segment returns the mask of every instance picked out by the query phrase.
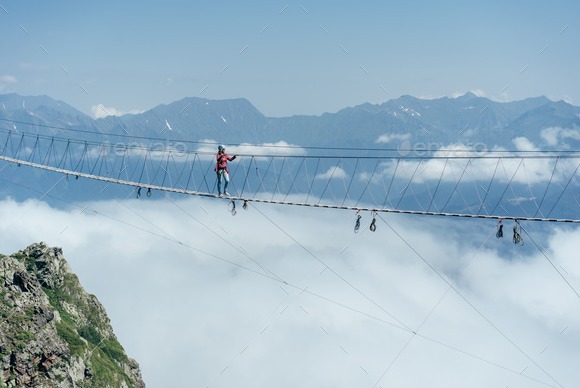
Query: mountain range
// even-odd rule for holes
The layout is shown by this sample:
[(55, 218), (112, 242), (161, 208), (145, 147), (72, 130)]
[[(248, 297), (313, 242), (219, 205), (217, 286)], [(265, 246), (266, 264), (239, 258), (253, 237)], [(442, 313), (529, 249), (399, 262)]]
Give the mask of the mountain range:
[[(0, 129), (16, 129), (28, 133), (59, 134), (65, 137), (102, 139), (109, 135), (126, 135), (150, 138), (195, 141), (211, 140), (227, 144), (251, 143), (256, 144), (283, 141), (302, 146), (376, 148), (397, 146), (403, 139), (416, 143), (435, 143), (443, 145), (458, 143), (467, 145), (484, 142), (488, 148), (498, 146), (513, 149), (512, 138), (523, 136), (543, 148), (550, 146), (578, 147), (580, 143), (576, 136), (568, 136), (565, 144), (547, 143), (541, 132), (547, 128), (574, 129), (580, 127), (580, 108), (563, 101), (552, 101), (543, 96), (510, 102), (496, 102), (469, 92), (457, 98), (422, 99), (410, 96), (404, 96), (378, 104), (368, 103), (317, 116), (266, 117), (246, 99), (212, 100), (190, 97), (165, 105), (159, 105), (142, 113), (94, 119), (65, 103), (46, 96), (21, 96), (17, 94), (0, 95)], [(75, 129), (84, 132), (74, 134)]]

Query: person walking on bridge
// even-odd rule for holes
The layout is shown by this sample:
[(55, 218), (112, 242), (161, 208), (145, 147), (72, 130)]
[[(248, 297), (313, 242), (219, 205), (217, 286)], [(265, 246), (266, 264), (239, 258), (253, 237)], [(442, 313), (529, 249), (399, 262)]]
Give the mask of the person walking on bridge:
[(222, 178), (224, 179), (225, 183), (224, 182), (223, 194), (227, 196), (231, 195), (227, 192), (227, 188), (229, 183), (229, 178), (228, 161), (233, 161), (238, 155), (234, 155), (231, 157), (227, 155), (224, 145), (218, 145), (218, 152), (216, 156), (216, 161), (217, 159), (215, 170), (217, 174), (217, 181), (218, 195), (221, 196), (222, 194), (221, 188), (222, 184)]

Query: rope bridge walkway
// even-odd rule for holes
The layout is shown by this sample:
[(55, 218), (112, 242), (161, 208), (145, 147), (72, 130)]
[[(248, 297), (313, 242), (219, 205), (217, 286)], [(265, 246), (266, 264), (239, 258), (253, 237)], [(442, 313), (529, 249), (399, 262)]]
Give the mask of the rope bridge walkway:
[[(440, 150), (427, 156), (401, 156), (394, 150), (375, 150), (285, 147), (239, 145), (233, 147), (239, 157), (230, 164), (230, 201), (254, 202), (361, 211), (494, 219), (580, 223), (579, 184), (577, 174), (580, 164), (580, 152), (570, 151), (539, 152), (495, 151), (477, 152), (461, 149)], [(0, 160), (20, 166), (27, 166), (73, 176), (135, 187), (137, 197), (144, 188), (149, 196), (154, 190), (217, 198), (214, 144), (201, 143), (193, 150), (135, 142), (111, 144), (107, 141), (93, 141), (26, 133), (16, 130), (0, 128)]]

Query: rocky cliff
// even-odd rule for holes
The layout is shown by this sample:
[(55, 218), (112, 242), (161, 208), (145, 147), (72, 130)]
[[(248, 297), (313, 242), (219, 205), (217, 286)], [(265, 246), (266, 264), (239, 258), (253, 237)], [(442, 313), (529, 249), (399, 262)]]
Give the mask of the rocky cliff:
[(40, 242), (10, 256), (0, 255), (0, 387), (144, 387), (138, 363), (128, 357), (114, 334), (105, 310), (95, 296), (86, 293), (64, 258), (60, 248), (51, 248)]

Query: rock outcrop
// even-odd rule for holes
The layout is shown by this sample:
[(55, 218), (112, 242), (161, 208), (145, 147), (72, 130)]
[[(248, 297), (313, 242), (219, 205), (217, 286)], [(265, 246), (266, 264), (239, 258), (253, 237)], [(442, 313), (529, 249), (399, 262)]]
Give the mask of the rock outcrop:
[(95, 296), (86, 293), (64, 258), (60, 248), (51, 248), (40, 242), (10, 256), (0, 255), (0, 387), (145, 387), (137, 362), (128, 357), (116, 338), (104, 309)]

